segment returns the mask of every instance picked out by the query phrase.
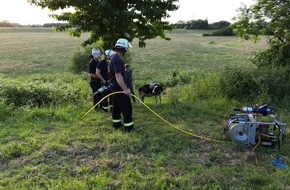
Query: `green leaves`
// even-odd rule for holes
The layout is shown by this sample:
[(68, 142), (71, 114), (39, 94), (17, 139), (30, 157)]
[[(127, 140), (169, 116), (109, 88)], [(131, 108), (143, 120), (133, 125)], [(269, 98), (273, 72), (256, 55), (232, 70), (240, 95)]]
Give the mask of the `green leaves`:
[[(285, 85), (289, 82), (290, 58), (289, 50), (290, 44), (290, 37), (289, 33), (290, 25), (290, 1), (280, 0), (257, 0), (257, 2), (249, 8), (245, 6), (239, 9), (240, 13), (238, 18), (239, 20), (232, 25), (235, 34), (239, 37), (247, 40), (252, 39), (256, 42), (261, 35), (268, 35), (269, 48), (256, 54), (252, 60), (254, 64), (258, 66), (257, 75), (263, 76), (267, 76), (257, 83), (257, 86), (263, 87), (259, 91), (266, 93), (278, 99), (282, 99), (289, 96), (289, 86)], [(251, 89), (247, 86), (237, 87), (235, 86), (236, 89)], [(250, 83), (246, 81), (246, 84)]]
[(273, 30), (274, 35), (270, 38), (273, 38), (276, 43), (281, 44), (290, 43), (287, 39), (288, 34), (287, 33), (290, 27), (290, 1), (264, 0), (258, 0), (257, 3), (250, 7), (249, 8), (245, 6), (239, 9), (240, 13), (238, 17), (239, 20), (233, 24), (235, 34), (239, 37), (247, 40), (251, 38), (252, 39), (257, 40), (257, 36), (267, 34), (268, 30)]
[[(3, 85), (0, 92), (0, 98), (5, 99), (5, 104), (10, 105), (17, 107), (27, 106), (30, 107), (46, 107), (51, 106), (62, 105), (73, 104), (77, 102), (81, 99), (85, 99), (87, 94), (82, 92), (85, 85), (86, 81), (82, 81), (83, 83), (78, 86), (73, 86), (73, 76), (67, 77), (68, 82), (58, 78), (54, 75), (47, 78), (39, 76), (35, 78), (28, 80), (7, 80), (0, 78), (0, 80)], [(76, 83), (79, 81), (75, 81)]]
[(104, 40), (104, 45), (103, 49), (108, 49), (112, 47), (118, 38), (123, 37), (127, 38), (130, 42), (133, 38), (138, 38), (140, 47), (145, 47), (146, 45), (145, 41), (159, 36), (163, 39), (168, 39), (164, 33), (167, 30), (172, 30), (174, 26), (170, 26), (168, 22), (161, 21), (169, 16), (167, 12), (176, 10), (178, 7), (174, 4), (179, 0), (162, 1), (164, 0), (151, 1), (129, 0), (98, 0), (100, 1), (92, 0), (85, 0), (81, 1), (69, 0), (56, 0), (52, 1), (48, 0), (27, 0), (32, 4), (34, 4), (43, 8), (47, 8), (53, 11), (61, 9), (74, 8), (74, 12), (64, 12), (59, 15), (51, 15), (59, 21), (63, 21), (68, 22), (68, 25), (64, 27), (59, 27), (58, 30), (63, 31), (72, 28), (77, 28), (72, 31), (70, 35), (79, 37), (84, 32), (91, 32), (91, 37), (82, 44), (84, 46), (91, 44), (101, 39)]

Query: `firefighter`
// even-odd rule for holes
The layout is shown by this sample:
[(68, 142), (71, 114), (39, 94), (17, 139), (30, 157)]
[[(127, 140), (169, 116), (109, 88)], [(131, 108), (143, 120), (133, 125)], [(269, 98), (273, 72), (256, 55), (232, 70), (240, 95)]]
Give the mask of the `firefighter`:
[[(108, 86), (108, 81), (110, 77), (109, 72), (108, 66), (110, 59), (110, 58), (113, 54), (113, 50), (106, 50), (104, 54), (105, 56), (105, 58), (101, 61), (98, 64), (96, 68), (96, 74), (101, 81), (101, 84), (105, 86)], [(108, 98), (106, 98), (100, 103), (100, 107), (104, 112), (108, 112), (109, 111)], [(102, 99), (103, 97), (101, 96), (94, 98), (98, 101)]]
[(124, 55), (128, 50), (131, 46), (127, 39), (121, 38), (117, 40), (117, 41), (114, 47), (112, 48), (115, 53), (111, 58), (110, 63), (110, 71), (111, 75), (110, 84), (110, 88), (112, 92), (122, 91), (123, 93), (112, 94), (112, 103), (113, 105), (112, 110), (112, 114), (113, 126), (116, 130), (122, 126), (122, 122), (121, 115), (123, 115), (123, 121), (124, 127), (126, 132), (129, 132), (134, 129), (132, 114), (132, 106), (130, 98), (131, 92), (129, 88), (127, 87), (125, 79), (125, 66)]
[[(99, 65), (100, 58), (102, 54), (102, 53), (99, 49), (95, 48), (93, 48), (91, 53), (90, 58), (92, 58), (89, 63), (89, 70), (90, 82), (90, 86), (92, 90), (92, 94), (94, 95), (94, 94), (101, 86), (101, 81), (96, 74), (96, 70), (98, 63)], [(93, 105), (96, 105), (97, 102), (94, 97), (93, 100)], [(96, 110), (99, 108), (95, 107)]]

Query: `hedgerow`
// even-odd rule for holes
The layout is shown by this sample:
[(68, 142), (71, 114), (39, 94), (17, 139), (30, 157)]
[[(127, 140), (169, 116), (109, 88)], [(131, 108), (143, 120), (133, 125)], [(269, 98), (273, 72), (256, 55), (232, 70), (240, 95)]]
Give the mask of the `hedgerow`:
[(90, 94), (89, 94), (87, 81), (72, 75), (66, 77), (53, 75), (46, 75), (44, 76), (36, 76), (29, 78), (21, 78), (13, 79), (5, 78), (0, 78), (1, 87), (0, 94), (1, 99), (4, 100), (5, 104), (17, 107), (25, 106), (34, 107), (58, 106), (65, 105), (71, 103), (76, 103), (83, 100), (87, 99)]

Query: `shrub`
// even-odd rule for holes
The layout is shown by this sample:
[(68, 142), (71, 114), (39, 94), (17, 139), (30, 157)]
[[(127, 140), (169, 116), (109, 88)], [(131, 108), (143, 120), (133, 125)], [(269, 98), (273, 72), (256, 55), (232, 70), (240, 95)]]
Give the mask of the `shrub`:
[(212, 35), (213, 36), (234, 36), (235, 34), (234, 35), (233, 30), (230, 26), (225, 28), (224, 28), (213, 32)]
[(290, 91), (290, 86), (288, 82), (290, 78), (290, 68), (286, 69), (285, 67), (272, 67), (271, 69), (267, 67), (258, 69), (252, 68), (239, 67), (237, 68), (226, 68), (224, 72), (222, 73), (219, 86), (220, 84), (221, 91), (223, 95), (229, 98), (233, 98), (237, 100), (248, 101), (254, 101), (261, 104), (266, 103), (272, 101), (278, 101), (285, 98), (289, 97)]
[(202, 36), (211, 36), (211, 34), (209, 33), (203, 33)]
[(166, 88), (167, 99), (167, 103), (173, 105), (177, 105), (179, 103), (178, 98), (178, 89), (174, 88)]
[(275, 40), (271, 39), (270, 42), (271, 47), (267, 49), (257, 53), (256, 54), (252, 61), (258, 68), (259, 73), (257, 73), (262, 79), (261, 83), (263, 84), (263, 89), (265, 89), (268, 96), (275, 101), (278, 102), (281, 100), (289, 98), (290, 90), (289, 80), (290, 80), (290, 44), (276, 44)]
[(85, 50), (81, 50), (74, 53), (71, 59), (71, 70), (75, 73), (80, 73), (86, 71), (88, 71), (89, 56), (91, 51), (87, 47)]
[(253, 63), (259, 67), (267, 67), (280, 66), (287, 67), (290, 63), (290, 45), (286, 45), (282, 46), (274, 46), (270, 48), (260, 52), (256, 53), (255, 57), (252, 60)]
[(220, 88), (223, 95), (229, 98), (231, 98), (239, 100), (251, 100), (256, 97), (258, 93), (262, 90), (261, 84), (259, 80), (261, 80), (261, 76), (256, 74), (256, 70), (252, 68), (241, 67), (233, 68), (228, 67), (222, 72), (220, 80)]
[(12, 112), (11, 108), (5, 104), (4, 100), (0, 100), (0, 119), (1, 121), (5, 121), (10, 116)]
[(73, 103), (73, 104), (79, 102), (80, 99), (86, 99), (89, 94), (86, 87), (88, 85), (84, 85), (84, 81), (80, 79), (77, 80), (70, 77), (65, 77), (61, 78), (56, 76), (52, 76), (41, 77), (37, 77), (30, 79), (18, 79), (20, 80), (11, 79), (1, 80), (2, 86), (0, 93), (0, 98), (4, 99), (6, 105), (12, 105), (18, 107), (24, 106), (35, 107), (55, 106), (59, 106), (68, 104)]
[(192, 71), (185, 71), (173, 70), (171, 71), (172, 75), (166, 78), (165, 79), (162, 83), (165, 87), (173, 87), (178, 85), (182, 85), (189, 84), (191, 81), (191, 76), (193, 75)]
[(92, 49), (95, 48), (102, 47), (102, 41), (100, 41), (98, 42), (93, 44), (89, 46), (83, 47), (85, 48), (80, 49), (74, 53), (71, 59), (71, 64), (70, 68), (73, 72), (78, 74), (85, 71), (87, 72), (88, 70), (88, 66), (90, 59), (89, 57), (91, 54)]
[(274, 66), (272, 67), (267, 67), (261, 68), (259, 69), (259, 73), (263, 76), (262, 79), (263, 79), (262, 83), (263, 83), (265, 87), (266, 85), (267, 93), (271, 98), (277, 102), (280, 102), (280, 100), (290, 97), (290, 83), (289, 85), (290, 77), (290, 66), (287, 67), (283, 66)]
[(201, 36), (234, 36), (235, 34), (234, 35), (233, 30), (229, 25), (228, 27), (221, 29), (215, 31), (210, 34), (206, 33), (205, 33)]
[(193, 73), (191, 77), (191, 81), (189, 85), (185, 86), (181, 91), (180, 94), (183, 99), (187, 102), (201, 101), (210, 99), (210, 98), (219, 96), (218, 81), (218, 76), (213, 74), (209, 75), (210, 74), (207, 75), (203, 73)]
[[(177, 86), (173, 88), (166, 88), (167, 99), (167, 103), (176, 106), (175, 109), (180, 109), (182, 110), (187, 109), (196, 117), (205, 117), (203, 116), (209, 117), (209, 115), (218, 116), (223, 115), (227, 111), (239, 105), (239, 102), (233, 99), (229, 99), (226, 97), (221, 95), (219, 88), (219, 75), (206, 75), (202, 74), (204, 75), (199, 75), (193, 76), (190, 84), (181, 86)], [(180, 113), (180, 111), (177, 112)]]

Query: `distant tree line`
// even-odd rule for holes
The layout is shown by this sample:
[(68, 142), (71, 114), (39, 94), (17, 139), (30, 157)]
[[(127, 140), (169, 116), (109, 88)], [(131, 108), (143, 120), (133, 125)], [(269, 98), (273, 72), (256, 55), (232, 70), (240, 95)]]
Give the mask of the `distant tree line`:
[(226, 21), (223, 21), (215, 22), (211, 24), (209, 24), (207, 19), (205, 20), (200, 19), (196, 20), (184, 21), (179, 21), (175, 24), (174, 25), (177, 29), (180, 28), (190, 30), (208, 30), (212, 32), (213, 33), (204, 33), (203, 36), (234, 36), (233, 30), (231, 27), (231, 23)]
[(212, 29), (222, 29), (227, 27), (230, 26), (231, 23), (227, 22), (228, 21), (223, 21), (215, 22), (211, 24), (209, 24), (207, 18), (206, 20), (198, 19), (199, 20), (182, 21), (183, 20), (176, 22), (178, 23), (172, 24), (177, 28), (192, 29), (201, 29), (205, 30)]
[[(174, 27), (178, 29), (197, 30), (210, 30), (208, 31), (215, 30), (211, 33), (204, 33), (203, 36), (232, 36), (236, 35), (234, 33), (233, 28), (230, 22), (224, 21), (215, 22), (210, 24), (206, 18), (206, 20), (198, 19), (199, 20), (195, 20), (183, 21), (183, 20), (176, 22), (178, 23), (173, 24)], [(265, 33), (267, 35), (273, 35), (274, 33), (274, 31), (268, 23), (264, 21), (262, 21), (258, 23), (259, 24), (255, 23), (255, 27), (263, 28), (267, 28), (267, 32), (266, 30)]]
[(66, 23), (46, 23), (42, 25), (44, 26), (42, 27), (56, 27), (65, 26), (68, 24)]
[[(46, 23), (42, 25), (28, 25), (31, 27), (53, 27), (64, 26), (68, 23)], [(17, 27), (24, 26), (18, 23), (10, 23), (9, 21), (5, 20), (4, 21), (0, 21), (0, 27)]]
[(5, 20), (1, 22), (0, 23), (0, 27), (11, 27), (20, 26), (20, 24), (16, 23), (10, 23), (9, 21)]

